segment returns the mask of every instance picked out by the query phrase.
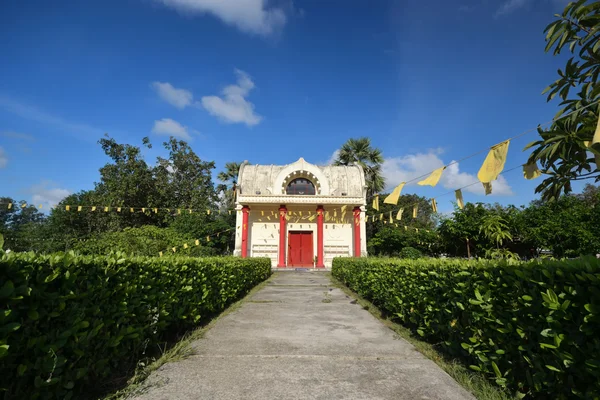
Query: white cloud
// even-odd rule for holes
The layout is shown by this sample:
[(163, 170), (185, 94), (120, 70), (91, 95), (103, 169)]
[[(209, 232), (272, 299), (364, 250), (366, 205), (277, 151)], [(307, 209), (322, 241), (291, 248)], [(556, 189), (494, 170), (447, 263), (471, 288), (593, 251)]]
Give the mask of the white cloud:
[(151, 131), (156, 134), (161, 135), (173, 136), (188, 141), (192, 139), (188, 128), (182, 125), (178, 122), (174, 120), (167, 118), (162, 118), (164, 119), (154, 121), (154, 125)]
[(328, 166), (328, 165), (332, 165), (337, 159), (339, 155), (340, 151), (339, 148), (332, 153), (330, 157), (323, 165)]
[(31, 135), (23, 133), (20, 133), (12, 131), (2, 131), (4, 132), (0, 132), (0, 136), (6, 137), (6, 138), (24, 141), (30, 142), (34, 142), (35, 138)]
[(0, 108), (26, 119), (35, 121), (47, 125), (51, 125), (60, 130), (69, 132), (75, 134), (83, 134), (96, 137), (101, 137), (106, 131), (88, 125), (69, 121), (57, 116), (48, 113), (33, 106), (23, 104), (8, 97), (0, 95)]
[(8, 158), (6, 154), (6, 153), (2, 147), (0, 147), (0, 168), (5, 168), (8, 163)]
[(212, 14), (227, 24), (234, 26), (244, 32), (263, 36), (267, 36), (279, 31), (286, 24), (286, 16), (283, 9), (273, 7), (267, 8), (267, 0), (159, 0), (155, 0), (182, 13), (191, 14)]
[(50, 181), (43, 181), (40, 183), (32, 186), (28, 190), (32, 195), (32, 200), (33, 204), (37, 206), (41, 204), (44, 208), (48, 209), (53, 207), (66, 197), (72, 193), (69, 190), (61, 188), (56, 187), (56, 184)]
[(525, 6), (530, 0), (508, 0), (502, 4), (495, 14), (496, 17), (511, 13)]
[(202, 97), (201, 102), (202, 106), (212, 115), (217, 117), (227, 123), (244, 123), (249, 126), (257, 125), (263, 118), (254, 112), (254, 105), (245, 99), (249, 93), (255, 86), (250, 77), (243, 71), (235, 68), (235, 73), (237, 77), (237, 84), (226, 86), (222, 91), (222, 97), (214, 96), (206, 96)]
[(155, 81), (151, 85), (157, 93), (161, 99), (174, 106), (180, 109), (182, 109), (192, 104), (193, 96), (191, 92), (187, 90), (183, 89), (177, 89), (167, 82), (164, 83)]
[[(434, 149), (424, 153), (412, 154), (400, 157), (386, 158), (382, 166), (382, 171), (386, 181), (387, 188), (390, 189), (398, 185), (399, 183), (413, 180), (447, 164), (439, 157), (440, 153), (440, 149)], [(460, 171), (458, 163), (451, 165), (444, 171), (440, 180), (440, 184), (446, 189), (453, 190), (466, 186), (478, 181), (476, 175)], [(492, 195), (512, 195), (513, 193), (509, 185), (504, 176), (500, 175), (498, 179), (492, 183), (493, 190)], [(465, 192), (469, 192), (477, 194), (484, 194), (483, 186), (479, 183), (477, 183), (464, 189)], [(416, 185), (416, 181), (409, 184)]]

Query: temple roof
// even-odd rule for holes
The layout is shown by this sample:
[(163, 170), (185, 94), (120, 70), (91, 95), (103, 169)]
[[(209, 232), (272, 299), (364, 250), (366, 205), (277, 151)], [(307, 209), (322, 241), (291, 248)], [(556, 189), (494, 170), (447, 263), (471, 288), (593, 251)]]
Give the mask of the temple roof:
[(302, 157), (298, 161), (287, 165), (253, 165), (245, 161), (240, 168), (238, 178), (238, 195), (243, 197), (270, 196), (286, 196), (286, 190), (288, 183), (297, 178), (304, 178), (310, 180), (316, 188), (316, 197), (333, 197), (364, 198), (366, 194), (364, 171), (359, 165), (339, 166), (319, 166), (306, 162)]

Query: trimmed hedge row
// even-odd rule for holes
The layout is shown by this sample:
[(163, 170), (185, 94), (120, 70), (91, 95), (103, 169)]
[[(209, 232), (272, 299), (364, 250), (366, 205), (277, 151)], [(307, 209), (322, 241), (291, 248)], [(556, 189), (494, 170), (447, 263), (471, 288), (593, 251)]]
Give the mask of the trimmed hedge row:
[(84, 256), (68, 254), (36, 255), (32, 253), (0, 254), (0, 389), (6, 398), (65, 398), (78, 397), (86, 387), (122, 369), (124, 364), (136, 359), (144, 350), (161, 342), (167, 334), (190, 327), (222, 310), (272, 273), (269, 259), (163, 257), (159, 258), (139, 257), (129, 258), (117, 253), (106, 256)]
[(474, 370), (484, 373), (501, 385), (517, 391), (520, 397), (564, 399), (569, 398), (600, 398), (600, 260), (590, 258), (581, 260), (532, 262), (519, 264), (496, 261), (372, 259), (335, 258), (333, 264), (333, 275), (359, 294), (413, 329), (427, 340), (440, 344), (446, 352), (465, 361)]

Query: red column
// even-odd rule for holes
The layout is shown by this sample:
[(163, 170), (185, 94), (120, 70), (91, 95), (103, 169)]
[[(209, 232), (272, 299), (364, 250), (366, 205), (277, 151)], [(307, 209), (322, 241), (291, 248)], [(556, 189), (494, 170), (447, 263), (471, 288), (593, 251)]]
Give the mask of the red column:
[(360, 230), (361, 226), (360, 222), (361, 216), (361, 211), (360, 207), (356, 207), (353, 209), (354, 221), (354, 257), (361, 257), (361, 232)]
[(250, 208), (247, 206), (243, 206), (242, 211), (243, 215), (242, 232), (241, 257), (243, 258), (247, 258), (248, 246), (248, 226), (249, 214)]
[(279, 256), (278, 267), (282, 268), (286, 267), (286, 220), (287, 208), (283, 204), (279, 209), (280, 218), (279, 237)]
[(324, 210), (323, 206), (318, 206), (317, 209), (317, 257), (316, 268), (324, 268), (324, 224), (323, 226), (324, 220)]

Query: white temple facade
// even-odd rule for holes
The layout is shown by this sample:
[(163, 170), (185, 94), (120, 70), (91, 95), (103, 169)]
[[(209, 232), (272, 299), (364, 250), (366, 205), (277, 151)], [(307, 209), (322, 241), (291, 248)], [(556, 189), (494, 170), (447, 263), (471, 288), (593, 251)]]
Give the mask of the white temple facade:
[(308, 267), (313, 268), (330, 268), (334, 257), (345, 256), (366, 256), (366, 233), (365, 222), (366, 188), (364, 171), (359, 165), (341, 166), (319, 166), (311, 164), (302, 159), (288, 165), (251, 165), (244, 161), (239, 171), (236, 204), (236, 235), (234, 255), (244, 257), (267, 257), (271, 259), (273, 267), (284, 268)]

